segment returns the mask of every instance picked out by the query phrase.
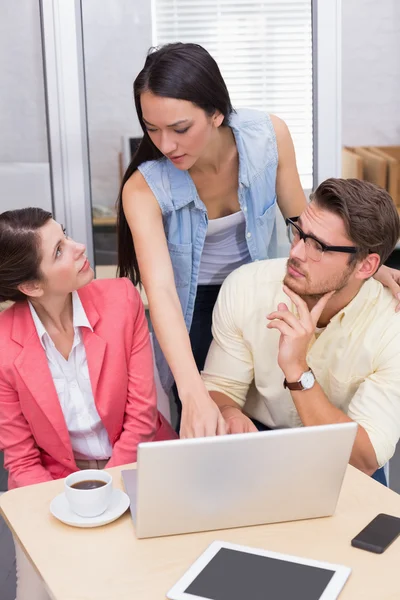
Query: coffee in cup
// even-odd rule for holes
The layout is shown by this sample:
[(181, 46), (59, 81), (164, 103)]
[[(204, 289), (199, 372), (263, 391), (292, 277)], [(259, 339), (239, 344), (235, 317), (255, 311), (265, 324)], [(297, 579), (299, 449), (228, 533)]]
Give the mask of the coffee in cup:
[(66, 497), (72, 511), (83, 517), (94, 517), (103, 513), (109, 506), (111, 502), (113, 489), (111, 475), (105, 471), (93, 469), (86, 469), (70, 474), (65, 480), (65, 491)]

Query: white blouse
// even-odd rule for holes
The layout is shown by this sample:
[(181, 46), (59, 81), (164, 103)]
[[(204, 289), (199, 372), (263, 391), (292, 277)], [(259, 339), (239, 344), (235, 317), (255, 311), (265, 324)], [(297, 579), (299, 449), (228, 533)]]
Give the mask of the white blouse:
[(95, 405), (89, 374), (85, 349), (80, 328), (85, 327), (92, 329), (77, 292), (72, 292), (74, 337), (72, 348), (67, 361), (57, 349), (43, 325), (31, 303), (29, 305), (34, 323), (41, 343), (45, 351), (48, 364), (53, 380), (69, 433), (73, 451), (76, 459), (93, 459), (100, 460), (108, 459), (111, 455), (112, 449), (107, 432), (101, 420)]

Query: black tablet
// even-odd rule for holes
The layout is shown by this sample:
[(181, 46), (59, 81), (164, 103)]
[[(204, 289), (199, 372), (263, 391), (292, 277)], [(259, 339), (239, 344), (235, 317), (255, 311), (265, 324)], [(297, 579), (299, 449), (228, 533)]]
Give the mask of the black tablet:
[(348, 567), (307, 559), (219, 541), (214, 541), (166, 595), (171, 600), (265, 600), (270, 598), (275, 600), (336, 600), (351, 571)]

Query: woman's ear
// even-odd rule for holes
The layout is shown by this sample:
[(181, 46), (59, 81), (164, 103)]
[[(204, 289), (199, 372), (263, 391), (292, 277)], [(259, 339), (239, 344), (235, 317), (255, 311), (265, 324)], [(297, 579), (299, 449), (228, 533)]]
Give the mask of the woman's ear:
[(221, 126), (224, 120), (224, 115), (218, 110), (216, 110), (213, 116), (213, 123), (216, 128), (217, 126), (217, 128)]
[(43, 289), (38, 281), (29, 281), (21, 284), (17, 286), (19, 291), (28, 297), (36, 298), (43, 296)]

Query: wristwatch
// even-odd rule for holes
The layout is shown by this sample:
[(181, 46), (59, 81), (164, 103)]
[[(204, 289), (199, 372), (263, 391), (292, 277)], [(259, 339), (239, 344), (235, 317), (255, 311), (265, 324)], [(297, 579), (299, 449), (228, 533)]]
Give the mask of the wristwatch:
[(284, 388), (294, 391), (298, 391), (309, 390), (314, 386), (315, 382), (315, 377), (313, 372), (310, 368), (309, 370), (303, 373), (298, 381), (290, 383), (284, 378)]

